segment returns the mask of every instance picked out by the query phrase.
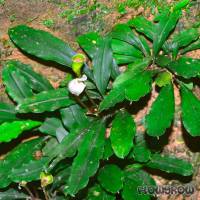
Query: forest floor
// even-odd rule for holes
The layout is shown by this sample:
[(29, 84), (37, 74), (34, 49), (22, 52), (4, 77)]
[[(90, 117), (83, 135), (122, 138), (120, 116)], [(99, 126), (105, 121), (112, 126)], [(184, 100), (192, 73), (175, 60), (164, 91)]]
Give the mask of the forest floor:
[[(7, 34), (8, 28), (20, 24), (26, 24), (35, 28), (48, 31), (67, 42), (76, 50), (80, 50), (76, 42), (76, 37), (81, 34), (93, 31), (101, 32), (103, 34), (110, 30), (116, 23), (125, 22), (137, 15), (143, 15), (151, 20), (154, 14), (157, 10), (157, 8), (173, 3), (173, 1), (133, 0), (99, 0), (95, 1), (91, 0), (0, 0), (0, 61), (3, 61), (10, 59), (18, 59), (27, 64), (31, 64), (37, 72), (41, 73), (48, 78), (55, 87), (58, 87), (61, 79), (65, 77), (65, 72), (59, 70), (42, 62), (31, 59), (24, 55), (11, 43)], [(161, 173), (157, 173), (151, 172), (159, 185), (175, 185), (190, 182), (190, 184), (194, 184), (197, 190), (192, 196), (186, 198), (180, 195), (178, 196), (160, 196), (159, 199), (163, 200), (167, 199), (174, 200), (190, 199), (196, 200), (200, 199), (200, 138), (193, 138), (188, 135), (182, 126), (180, 120), (180, 97), (177, 89), (175, 89), (177, 111), (173, 126), (168, 130), (166, 135), (159, 140), (159, 145), (165, 146), (163, 152), (169, 154), (191, 161), (195, 169), (195, 175), (190, 179), (183, 179), (177, 176), (178, 180), (174, 180), (175, 176)], [(183, 19), (178, 23), (178, 28), (189, 27), (196, 21), (199, 20), (200, 12), (200, 0), (195, 0), (193, 6), (183, 14)], [(141, 121), (147, 112), (149, 107), (155, 98), (157, 93), (154, 91), (148, 102), (144, 106), (144, 108), (134, 115), (137, 124)], [(0, 101), (9, 101), (9, 98), (5, 94), (4, 87), (0, 78)], [(195, 58), (200, 58), (200, 51), (196, 51), (189, 54)], [(138, 131), (144, 131), (144, 127), (140, 125)], [(0, 72), (2, 67), (0, 62)]]

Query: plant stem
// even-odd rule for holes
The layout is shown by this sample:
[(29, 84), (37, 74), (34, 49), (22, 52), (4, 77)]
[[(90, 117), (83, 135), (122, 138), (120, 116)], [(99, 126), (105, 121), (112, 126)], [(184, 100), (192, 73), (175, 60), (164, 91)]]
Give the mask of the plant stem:
[(93, 106), (97, 107), (97, 104), (93, 101), (92, 97), (91, 99), (88, 93), (87, 89), (85, 89), (85, 93), (88, 99), (92, 104)]
[(45, 200), (50, 200), (50, 198), (47, 191), (46, 192), (45, 187), (42, 187), (42, 190), (44, 194), (45, 198)]
[(84, 103), (80, 100), (79, 96), (75, 96), (75, 98), (80, 105), (85, 108), (91, 112), (93, 112), (91, 108), (90, 108)]
[(35, 199), (34, 195), (33, 194), (30, 189), (26, 186), (23, 186), (23, 187), (27, 192), (30, 196), (32, 198), (30, 199)]

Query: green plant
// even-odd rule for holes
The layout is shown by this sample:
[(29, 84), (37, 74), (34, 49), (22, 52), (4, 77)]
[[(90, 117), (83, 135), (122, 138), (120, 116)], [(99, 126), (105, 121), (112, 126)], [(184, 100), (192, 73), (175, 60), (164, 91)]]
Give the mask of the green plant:
[[(126, 24), (119, 24), (107, 35), (101, 36), (96, 33), (89, 33), (78, 37), (77, 41), (92, 61), (92, 66), (88, 67), (85, 57), (73, 51), (66, 43), (46, 32), (21, 25), (9, 29), (9, 35), (14, 44), (24, 52), (47, 61), (53, 61), (71, 70), (72, 78), (67, 77), (58, 89), (54, 89), (48, 80), (37, 73), (30, 66), (14, 60), (4, 63), (2, 77), (7, 92), (14, 101), (16, 106), (0, 103), (0, 142), (9, 142), (27, 131), (22, 135), (30, 140), (22, 142), (10, 151), (0, 162), (0, 187), (5, 189), (0, 193), (0, 197), (9, 196), (13, 199), (33, 198), (34, 194), (33, 188), (37, 188), (36, 194), (41, 198), (50, 199), (104, 199), (116, 199), (116, 195), (120, 195), (124, 200), (141, 199), (151, 199), (149, 194), (139, 195), (136, 189), (140, 186), (156, 186), (155, 182), (145, 168), (151, 168), (161, 170), (168, 173), (175, 173), (182, 176), (191, 176), (193, 172), (192, 165), (188, 162), (169, 155), (162, 155), (160, 150), (150, 148), (149, 143), (154, 136), (159, 143), (159, 138), (172, 123), (175, 109), (173, 85), (181, 89), (181, 103), (183, 125), (192, 136), (200, 136), (200, 102), (188, 87), (188, 83), (193, 83), (194, 77), (198, 77), (200, 73), (200, 60), (183, 56), (186, 52), (200, 48), (199, 30), (194, 28), (188, 29), (172, 36), (169, 35), (174, 29), (181, 15), (181, 9), (185, 6), (184, 1), (169, 10), (164, 10), (151, 22), (140, 16), (131, 20)], [(129, 109), (130, 103), (134, 103), (151, 92), (152, 85), (158, 85), (160, 92), (145, 119), (146, 133), (152, 137), (147, 138), (142, 132), (136, 132), (136, 125)], [(120, 72), (119, 65), (127, 65), (126, 72)], [(16, 184), (20, 186), (22, 190), (17, 189)], [(40, 179), (42, 184), (37, 184)]]
[(43, 20), (42, 24), (48, 28), (52, 28), (55, 24), (54, 20), (52, 19), (47, 19)]

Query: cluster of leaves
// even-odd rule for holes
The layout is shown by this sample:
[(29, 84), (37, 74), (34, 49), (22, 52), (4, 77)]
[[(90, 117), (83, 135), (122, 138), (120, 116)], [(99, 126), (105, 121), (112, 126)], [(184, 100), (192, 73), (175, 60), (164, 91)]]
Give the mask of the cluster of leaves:
[[(138, 186), (148, 185), (155, 186), (155, 182), (147, 172), (146, 168), (158, 169), (168, 173), (174, 173), (184, 176), (191, 176), (193, 172), (192, 165), (188, 162), (169, 155), (162, 155), (157, 151), (150, 149), (146, 135), (136, 132), (136, 125), (127, 105), (140, 99), (151, 92), (153, 86), (159, 87), (159, 94), (145, 118), (146, 133), (152, 137), (160, 137), (172, 123), (175, 109), (174, 96), (174, 84), (181, 90), (181, 104), (183, 125), (192, 136), (200, 136), (200, 102), (192, 92), (191, 85), (200, 73), (200, 60), (183, 56), (187, 52), (200, 48), (199, 30), (193, 28), (185, 30), (177, 34), (170, 36), (180, 18), (184, 0), (171, 9), (158, 14), (152, 23), (141, 16), (131, 19), (127, 24), (119, 24), (109, 33), (103, 37), (95, 33), (89, 33), (78, 37), (78, 43), (87, 54), (93, 66), (84, 65), (83, 72), (88, 78), (85, 91), (80, 97), (73, 96), (63, 84), (57, 89), (53, 88), (48, 80), (33, 70), (31, 66), (14, 60), (7, 61), (3, 66), (2, 78), (7, 92), (16, 105), (0, 103), (0, 142), (9, 142), (18, 137), (25, 131), (24, 136), (35, 134), (37, 137), (22, 142), (10, 151), (0, 162), (0, 188), (4, 188), (0, 194), (0, 198), (23, 199), (27, 198), (27, 194), (23, 188), (20, 192), (14, 185), (19, 184), (26, 189), (30, 183), (39, 181), (41, 172), (53, 175), (53, 184), (44, 187), (38, 186), (38, 191), (43, 190), (46, 198), (55, 199), (68, 199), (72, 197), (91, 200), (100, 199), (115, 199), (118, 194), (125, 200), (140, 199), (151, 199), (150, 195), (139, 195), (137, 191)], [(9, 29), (9, 35), (14, 44), (24, 52), (47, 61), (55, 62), (70, 69), (72, 65), (72, 57), (77, 54), (66, 43), (46, 32), (34, 29), (24, 25), (20, 25)], [(120, 65), (127, 66), (127, 71), (120, 73)], [(81, 107), (86, 104), (88, 109)], [(87, 187), (88, 191), (82, 189)]]

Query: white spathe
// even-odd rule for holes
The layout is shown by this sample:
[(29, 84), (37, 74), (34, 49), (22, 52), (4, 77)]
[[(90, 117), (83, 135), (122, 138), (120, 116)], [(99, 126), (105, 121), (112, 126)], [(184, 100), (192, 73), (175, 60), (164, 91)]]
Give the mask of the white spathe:
[(80, 78), (77, 78), (70, 81), (68, 85), (68, 88), (70, 92), (74, 95), (79, 96), (84, 90), (86, 86), (84, 83), (84, 81), (88, 80), (87, 79), (87, 77), (88, 76), (84, 75)]

